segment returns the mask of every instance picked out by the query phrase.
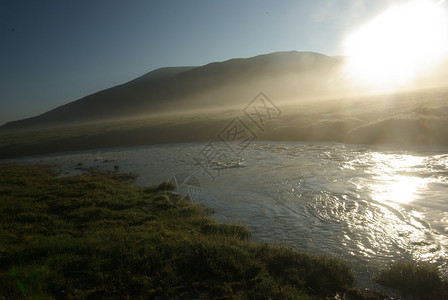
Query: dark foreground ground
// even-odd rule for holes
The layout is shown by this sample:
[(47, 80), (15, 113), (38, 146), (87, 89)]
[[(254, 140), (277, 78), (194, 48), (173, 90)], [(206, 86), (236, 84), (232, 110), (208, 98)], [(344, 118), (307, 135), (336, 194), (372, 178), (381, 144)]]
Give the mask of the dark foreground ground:
[[(73, 177), (60, 177), (55, 166), (34, 166), (0, 165), (0, 299), (250, 299), (343, 299), (386, 299), (386, 295), (375, 292), (360, 291), (354, 287), (355, 278), (348, 266), (342, 261), (328, 257), (311, 255), (280, 246), (253, 243), (249, 241), (250, 232), (243, 226), (235, 224), (219, 224), (208, 215), (212, 212), (203, 207), (192, 204), (170, 193), (170, 184), (143, 188), (132, 185), (134, 177), (113, 172), (96, 172)], [(379, 273), (378, 282), (402, 289), (405, 295), (419, 295), (429, 299), (447, 299), (447, 285), (431, 267), (400, 262)]]

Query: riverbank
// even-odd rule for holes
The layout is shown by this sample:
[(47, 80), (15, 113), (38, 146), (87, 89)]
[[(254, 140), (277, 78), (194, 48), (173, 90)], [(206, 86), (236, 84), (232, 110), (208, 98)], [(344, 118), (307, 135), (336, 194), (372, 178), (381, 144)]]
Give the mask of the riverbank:
[[(236, 224), (219, 224), (211, 218), (209, 209), (196, 205), (191, 205), (184, 199), (178, 202), (175, 195), (166, 191), (170, 188), (167, 184), (144, 188), (133, 185), (134, 176), (121, 174), (112, 171), (94, 172), (71, 177), (58, 177), (58, 172), (51, 166), (30, 166), (2, 165), (0, 169), (0, 203), (1, 223), (0, 265), (0, 290), (5, 298), (29, 297), (34, 298), (88, 298), (117, 297), (170, 299), (213, 298), (232, 297), (236, 299), (254, 298), (301, 299), (333, 297), (337, 294), (358, 299), (384, 299), (384, 295), (361, 292), (354, 287), (355, 278), (348, 266), (339, 260), (323, 256), (315, 256), (283, 247), (249, 242), (250, 233), (246, 227)], [(441, 291), (443, 282), (427, 276), (427, 271), (421, 271), (418, 278), (402, 277), (409, 282), (413, 280), (430, 279), (432, 289), (436, 284)], [(389, 284), (388, 273), (384, 273), (383, 282)], [(176, 208), (170, 203), (179, 203)]]
[(222, 140), (224, 136), (232, 142), (235, 137), (230, 133), (233, 128), (237, 128), (241, 138), (247, 140), (321, 142), (337, 142), (349, 144), (383, 144), (399, 146), (408, 149), (417, 146), (427, 146), (448, 145), (448, 126), (447, 103), (448, 91), (444, 89), (431, 89), (419, 91), (389, 95), (368, 96), (353, 98), (286, 101), (274, 101), (278, 108), (276, 115), (258, 111), (258, 114), (249, 114), (243, 110), (244, 106), (203, 111), (176, 113), (118, 120), (100, 120), (96, 123), (84, 124), (74, 124), (70, 126), (50, 128), (34, 128), (21, 131), (17, 130), (0, 129), (0, 159), (72, 151), (77, 151), (113, 147), (137, 146), (172, 143), (203, 142), (214, 140)]

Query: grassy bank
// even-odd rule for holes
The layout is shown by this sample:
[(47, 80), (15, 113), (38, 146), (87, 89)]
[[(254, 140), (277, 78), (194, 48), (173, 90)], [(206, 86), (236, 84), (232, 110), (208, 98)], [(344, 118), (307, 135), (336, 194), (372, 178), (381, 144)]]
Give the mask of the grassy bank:
[(132, 185), (133, 176), (107, 172), (85, 174), (79, 176), (58, 178), (58, 173), (50, 166), (22, 166), (0, 165), (0, 298), (61, 299), (141, 298), (170, 299), (220, 298), (235, 299), (301, 299), (333, 297), (338, 293), (347, 295), (348, 299), (383, 299), (378, 295), (365, 295), (353, 287), (354, 277), (347, 265), (336, 259), (303, 253), (283, 247), (252, 243), (248, 240), (251, 233), (244, 226), (232, 224), (219, 224), (210, 217), (208, 210), (196, 205), (184, 208), (172, 207), (166, 196), (177, 197), (166, 193), (166, 184), (153, 187), (142, 188)]
[(22, 156), (46, 154), (59, 152), (87, 150), (101, 148), (189, 142), (207, 142), (214, 139), (237, 116), (257, 135), (257, 140), (276, 141), (337, 142), (356, 144), (388, 144), (412, 149), (416, 145), (425, 145), (429, 146), (448, 145), (448, 105), (445, 101), (448, 97), (448, 89), (435, 89), (389, 95), (379, 95), (366, 97), (317, 100), (296, 99), (290, 102), (274, 101), (282, 111), (281, 117), (270, 119), (262, 114), (266, 121), (262, 130), (243, 114), (244, 104), (230, 109), (218, 109), (207, 111), (185, 112), (123, 120), (99, 121), (91, 124), (63, 125), (45, 129), (34, 127), (21, 131), (8, 130), (0, 128), (0, 158), (13, 158)]
[(439, 272), (435, 267), (428, 264), (405, 261), (399, 261), (381, 270), (376, 279), (377, 282), (386, 286), (400, 290), (403, 296), (408, 297), (417, 297), (421, 299), (448, 299), (448, 281), (441, 278)]
[(0, 130), (0, 158), (11, 158), (23, 156), (36, 155), (61, 152), (87, 150), (99, 148), (134, 146), (169, 143), (194, 142), (206, 142), (224, 127), (229, 119), (217, 118), (209, 118), (205, 120), (202, 116), (194, 118), (187, 116), (175, 117), (169, 117), (165, 120), (161, 118), (153, 118), (108, 122), (85, 125), (74, 125), (68, 127), (19, 131)]

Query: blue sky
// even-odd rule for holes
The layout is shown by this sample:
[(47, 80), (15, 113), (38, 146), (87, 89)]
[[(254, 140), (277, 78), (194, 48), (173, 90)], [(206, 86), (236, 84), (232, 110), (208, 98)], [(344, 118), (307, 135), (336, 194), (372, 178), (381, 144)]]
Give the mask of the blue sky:
[(342, 44), (344, 37), (397, 1), (379, 0), (375, 1), (359, 0), (258, 1), (214, 0), (205, 1), (193, 0), (189, 1), (97, 0), (65, 0), (43, 1), (0, 0), (0, 123), (33, 116), (100, 90), (128, 81), (159, 67), (170, 66), (202, 65), (216, 61), (221, 61), (237, 57), (248, 57), (272, 52), (293, 50), (318, 52), (328, 55), (343, 55)]

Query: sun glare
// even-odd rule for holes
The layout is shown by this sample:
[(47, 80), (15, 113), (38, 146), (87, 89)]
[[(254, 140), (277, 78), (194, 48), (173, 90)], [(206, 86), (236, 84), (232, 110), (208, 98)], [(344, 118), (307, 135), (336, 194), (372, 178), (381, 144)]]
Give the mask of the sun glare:
[(355, 81), (380, 89), (389, 89), (409, 83), (434, 67), (444, 58), (448, 49), (448, 37), (447, 14), (441, 1), (437, 3), (427, 0), (419, 0), (393, 7), (377, 17), (356, 32), (347, 37), (345, 44), (346, 53), (348, 57), (347, 68), (348, 75)]
[(403, 173), (407, 173), (412, 174), (416, 166), (421, 165), (424, 159), (423, 157), (408, 155), (394, 155), (377, 153), (372, 155), (372, 158), (376, 165), (372, 171), (375, 175), (376, 183), (371, 185), (372, 193), (372, 199), (390, 205), (394, 203), (404, 204), (408, 204), (417, 199), (419, 193), (426, 189), (428, 183), (427, 179), (413, 176), (403, 175)]

